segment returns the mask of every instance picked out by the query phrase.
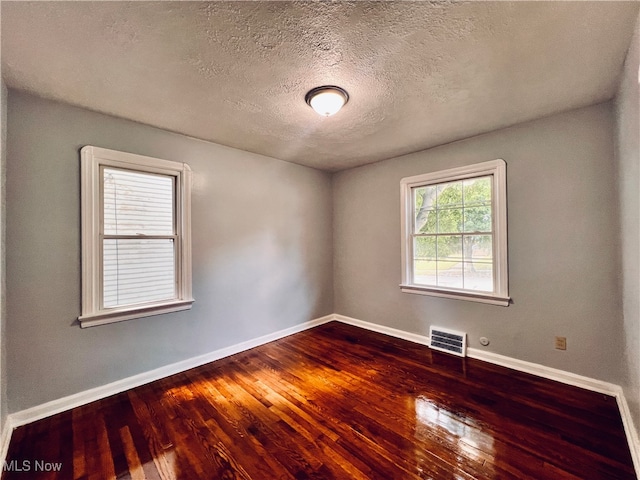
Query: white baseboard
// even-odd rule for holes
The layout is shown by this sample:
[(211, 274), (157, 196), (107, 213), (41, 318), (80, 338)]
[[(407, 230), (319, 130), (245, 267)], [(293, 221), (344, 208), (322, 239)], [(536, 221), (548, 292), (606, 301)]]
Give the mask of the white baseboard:
[(398, 338), (425, 345), (429, 345), (429, 337), (427, 336), (416, 334), (374, 323), (368, 322), (338, 314), (334, 314), (333, 319), (340, 322), (368, 330)]
[(4, 466), (7, 456), (12, 435), (14, 427), (12, 426), (9, 418), (7, 418), (2, 428), (0, 436), (0, 465)]
[(270, 342), (306, 330), (333, 320), (334, 315), (329, 315), (231, 346), (145, 372), (94, 388), (64, 397), (30, 408), (10, 414), (8, 421), (12, 429), (97, 400), (179, 373)]
[[(619, 386), (592, 378), (553, 368), (474, 348), (467, 348), (467, 357), (484, 361), (541, 377), (593, 391), (606, 394), (615, 397), (621, 389)], [(425, 345), (429, 345), (429, 336), (417, 334), (337, 314), (333, 314), (333, 319), (344, 323), (409, 341)]]
[(497, 365), (503, 366), (508, 368), (581, 388), (615, 397), (620, 387), (616, 385), (584, 376), (538, 364), (474, 348), (467, 348), (467, 354), (469, 357)]
[[(332, 314), (228, 347), (178, 362), (98, 387), (74, 394), (8, 415), (0, 437), (0, 463), (5, 461), (13, 429), (18, 427), (121, 392), (173, 375), (270, 342), (332, 321), (336, 321), (424, 345), (429, 345), (429, 337), (337, 314)], [(640, 479), (640, 441), (622, 389), (620, 386), (561, 370), (469, 347), (467, 353), (469, 357), (563, 383), (612, 396), (617, 400), (637, 475)]]
[[(617, 385), (577, 374), (529, 362), (474, 348), (467, 348), (467, 356), (522, 372), (615, 397), (619, 408), (637, 477), (640, 478), (640, 441), (622, 388)], [(404, 331), (381, 325), (337, 314), (332, 317), (337, 321), (394, 337), (425, 345), (429, 345), (429, 337)]]
[(618, 387), (619, 390), (616, 396), (621, 415), (630, 449), (637, 477), (640, 478), (640, 439), (632, 416), (622, 388)]

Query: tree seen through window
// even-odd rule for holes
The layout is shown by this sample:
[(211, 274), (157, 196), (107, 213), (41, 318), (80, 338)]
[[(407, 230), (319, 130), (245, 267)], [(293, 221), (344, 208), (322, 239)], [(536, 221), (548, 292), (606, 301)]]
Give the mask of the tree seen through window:
[(414, 280), (417, 284), (493, 292), (493, 272), (492, 187), (492, 176), (484, 176), (456, 181), (429, 185), (413, 188), (414, 219), (413, 236)]

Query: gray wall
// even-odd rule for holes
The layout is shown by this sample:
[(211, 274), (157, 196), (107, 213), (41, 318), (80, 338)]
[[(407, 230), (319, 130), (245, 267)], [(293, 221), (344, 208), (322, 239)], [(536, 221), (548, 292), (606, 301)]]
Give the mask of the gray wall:
[(623, 349), (624, 355), (624, 375), (622, 383), (627, 401), (631, 410), (636, 429), (640, 429), (640, 254), (640, 232), (638, 215), (640, 211), (640, 91), (639, 85), (640, 47), (640, 18), (639, 16), (634, 35), (626, 60), (622, 79), (616, 101), (617, 145), (620, 197), (620, 213), (622, 260), (623, 327), (624, 337)]
[[(334, 176), (334, 292), (336, 312), (363, 320), (420, 334), (427, 334), (431, 324), (469, 332), (469, 346), (617, 383), (621, 380), (622, 317), (620, 295), (616, 172), (614, 166), (614, 121), (612, 104), (607, 103), (561, 114), (439, 147), (339, 173)], [(403, 293), (398, 288), (401, 278), (400, 251), (400, 178), (490, 160), (503, 158), (507, 164), (509, 258), (509, 283), (513, 304), (507, 307)], [(568, 348), (565, 352), (553, 349), (555, 335), (567, 337)], [(488, 347), (480, 347), (479, 336), (487, 336), (491, 342)]]
[[(332, 211), (330, 175), (313, 169), (193, 139), (9, 90), (8, 121), (7, 206), (7, 312), (9, 411), (13, 412), (299, 324), (332, 312)], [(193, 280), (195, 303), (192, 310), (84, 329), (74, 321), (80, 312), (80, 270), (79, 149), (86, 144), (189, 163), (194, 173), (192, 201), (193, 241)]]
[[(468, 331), (471, 347), (480, 348), (478, 337), (490, 337), (489, 351), (627, 385), (627, 393), (637, 391), (636, 374), (622, 370), (622, 351), (632, 352), (625, 365), (630, 368), (637, 359), (638, 346), (625, 343), (639, 323), (622, 324), (617, 173), (614, 164), (614, 107), (609, 103), (577, 110), (439, 147), (329, 176), (311, 169), (201, 141), (9, 90), (7, 189), (7, 315), (9, 407), (10, 413), (304, 322), (334, 312), (424, 335), (432, 324)], [(190, 163), (194, 173), (193, 206), (194, 292), (194, 310), (80, 330), (75, 321), (80, 310), (79, 147), (88, 144)], [(401, 293), (400, 288), (400, 182), (401, 177), (503, 157), (508, 166), (510, 287), (514, 305), (504, 307)], [(568, 337), (567, 352), (552, 349), (555, 334)], [(633, 187), (621, 183), (623, 202), (633, 200)], [(623, 283), (632, 300), (639, 277)], [(637, 156), (620, 156), (639, 168)], [(637, 245), (626, 247), (637, 260)], [(633, 216), (634, 204), (622, 210)]]

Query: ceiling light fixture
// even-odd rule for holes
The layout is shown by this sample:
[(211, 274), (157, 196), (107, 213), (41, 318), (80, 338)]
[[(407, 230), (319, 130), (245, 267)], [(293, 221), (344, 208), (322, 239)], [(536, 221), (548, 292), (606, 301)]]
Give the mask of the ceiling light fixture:
[(321, 86), (313, 89), (308, 92), (305, 97), (306, 103), (314, 109), (319, 114), (327, 117), (335, 114), (348, 102), (349, 96), (345, 90), (336, 86)]

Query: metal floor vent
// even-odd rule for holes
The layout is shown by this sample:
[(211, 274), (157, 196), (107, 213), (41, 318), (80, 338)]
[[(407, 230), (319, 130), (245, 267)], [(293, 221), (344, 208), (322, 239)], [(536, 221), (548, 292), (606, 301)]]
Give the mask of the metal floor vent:
[(458, 356), (465, 357), (466, 355), (466, 333), (430, 326), (430, 336), (429, 347), (433, 349), (453, 354)]

